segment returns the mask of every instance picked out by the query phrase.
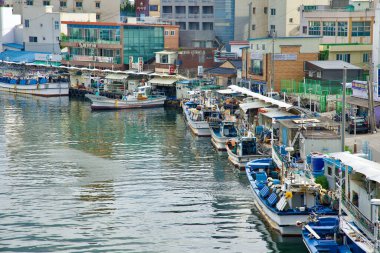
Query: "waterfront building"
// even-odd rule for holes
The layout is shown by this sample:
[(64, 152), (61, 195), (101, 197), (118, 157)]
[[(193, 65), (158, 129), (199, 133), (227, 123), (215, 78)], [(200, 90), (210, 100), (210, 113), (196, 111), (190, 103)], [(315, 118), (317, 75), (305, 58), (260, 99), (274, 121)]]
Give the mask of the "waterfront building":
[(128, 64), (130, 68), (134, 68), (133, 64), (137, 63), (141, 64), (150, 62), (155, 59), (155, 52), (161, 51), (165, 49), (169, 49), (178, 50), (179, 36), (179, 27), (174, 25), (152, 24), (105, 23), (103, 22), (73, 22), (67, 21), (62, 24), (67, 24), (68, 30), (68, 35), (62, 41), (61, 45), (68, 48), (68, 53), (61, 62), (66, 65), (70, 65), (112, 69), (126, 69)]
[(61, 34), (67, 34), (67, 27), (60, 22), (67, 21), (79, 21), (92, 22), (96, 21), (96, 13), (75, 13), (53, 12), (53, 6), (23, 6), (23, 26), (22, 30), (23, 38), (23, 43), (25, 51), (47, 52), (56, 54), (60, 54), (61, 52), (60, 44)]
[[(22, 47), (22, 45), (20, 45), (21, 41), (21, 33), (17, 31), (19, 31), (18, 27), (21, 23), (21, 16), (16, 14), (12, 14), (12, 8), (10, 7), (0, 7), (0, 51), (1, 53), (4, 49), (8, 49), (12, 46)], [(18, 45), (13, 45), (16, 44)]]
[(242, 57), (242, 48), (249, 46), (249, 42), (246, 40), (244, 41), (230, 41), (230, 49), (231, 53), (235, 53), (238, 57)]
[(174, 20), (180, 27), (180, 47), (211, 48), (216, 45), (221, 48), (225, 46), (228, 47), (228, 42), (234, 39), (234, 30), (235, 0), (219, 0), (197, 1), (192, 1), (186, 0), (182, 1), (166, 0), (161, 2), (161, 18), (165, 20)]
[(120, 22), (120, 1), (110, 0), (47, 0), (14, 0), (12, 4), (14, 13), (24, 15), (24, 7), (29, 6), (35, 6), (39, 7), (46, 6), (53, 6), (52, 12), (84, 13), (96, 13), (96, 20), (104, 22)]
[(241, 60), (227, 60), (218, 67), (212, 68), (205, 70), (205, 76), (210, 79), (214, 80), (214, 84), (222, 86), (236, 85), (237, 81), (237, 75), (240, 70), (241, 72), (242, 64)]
[(315, 37), (278, 37), (274, 39), (269, 37), (253, 39), (249, 39), (249, 47), (245, 48), (242, 57), (243, 68), (242, 69), (242, 78), (251, 83), (251, 89), (256, 85), (262, 86), (259, 90), (263, 91), (263, 89), (267, 91), (271, 88), (275, 91), (280, 92), (280, 82), (284, 79), (298, 80), (299, 81), (304, 79), (304, 65), (305, 61), (313, 61), (318, 60), (320, 37), (313, 36)]
[(322, 36), (321, 43), (321, 60), (342, 60), (360, 67), (367, 71), (369, 70), (369, 62), (372, 56), (372, 47), (374, 19), (373, 1), (342, 1), (341, 5), (339, 1), (334, 1), (329, 5), (301, 6), (301, 31), (303, 36)]

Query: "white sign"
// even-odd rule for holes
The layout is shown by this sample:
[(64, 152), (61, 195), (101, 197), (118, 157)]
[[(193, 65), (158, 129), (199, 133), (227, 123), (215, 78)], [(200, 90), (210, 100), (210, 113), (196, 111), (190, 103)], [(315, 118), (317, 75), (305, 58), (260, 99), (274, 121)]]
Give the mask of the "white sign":
[(198, 76), (203, 76), (203, 66), (198, 66)]
[(58, 62), (62, 60), (62, 56), (57, 54), (35, 54), (35, 60), (38, 61), (47, 61)]
[(297, 54), (274, 54), (274, 60), (277, 61), (296, 61), (297, 59)]
[(251, 59), (254, 60), (263, 60), (263, 54), (261, 53), (253, 53), (252, 51), (251, 55)]
[(84, 48), (96, 48), (96, 44), (92, 43), (89, 43), (79, 42), (78, 45), (79, 43), (79, 47)]
[(143, 70), (143, 57), (138, 57), (138, 72), (142, 72)]

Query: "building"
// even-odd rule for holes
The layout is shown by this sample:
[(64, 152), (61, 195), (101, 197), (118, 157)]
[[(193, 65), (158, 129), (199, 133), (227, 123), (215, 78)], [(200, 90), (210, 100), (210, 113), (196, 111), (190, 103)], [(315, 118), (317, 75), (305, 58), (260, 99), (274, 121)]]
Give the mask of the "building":
[(234, 30), (235, 0), (221, 0), (193, 1), (187, 0), (183, 1), (171, 0), (161, 1), (161, 18), (164, 20), (174, 20), (180, 27), (180, 47), (211, 48), (215, 45), (221, 48), (225, 46), (228, 47), (228, 42), (234, 39)]
[(120, 22), (120, 1), (110, 0), (47, 0), (13, 0), (13, 10), (15, 14), (19, 14), (24, 15), (23, 11), (25, 6), (34, 6), (38, 7), (45, 6), (53, 6), (52, 12), (84, 13), (96, 13), (96, 17), (97, 21), (108, 22)]
[(276, 36), (280, 37), (289, 36), (295, 36), (300, 34), (300, 13), (302, 5), (307, 6), (324, 5), (322, 4), (328, 5), (331, 0), (252, 0), (252, 8), (250, 14), (250, 28), (248, 36), (250, 38), (259, 38), (267, 36), (270, 32), (275, 32)]
[[(380, 86), (380, 65), (379, 67), (380, 61), (380, 56), (379, 52), (380, 48), (380, 26), (378, 25), (375, 25), (373, 29), (373, 45), (372, 49), (373, 69), (373, 80), (376, 87)], [(375, 10), (375, 23), (379, 24), (380, 20), (380, 6), (378, 3)]]
[(260, 90), (270, 91), (270, 89), (279, 92), (281, 80), (303, 80), (304, 76), (304, 65), (305, 61), (318, 60), (320, 37), (279, 37), (275, 38), (265, 37), (266, 38), (249, 39), (249, 47), (245, 48), (242, 57), (243, 66), (242, 71), (242, 77), (246, 82), (250, 82), (253, 89), (256, 84), (262, 86)]
[[(250, 36), (249, 31), (250, 33), (250, 20), (252, 20), (252, 0), (236, 0), (235, 2), (234, 35), (234, 40), (238, 41), (247, 40)], [(260, 1), (263, 2), (265, 1)]]
[(62, 23), (67, 25), (68, 33), (67, 37), (62, 41), (61, 46), (67, 47), (68, 53), (63, 60), (62, 63), (66, 65), (85, 66), (91, 65), (97, 68), (120, 69), (128, 68), (127, 65), (132, 65), (138, 62), (140, 57), (145, 64), (154, 61), (156, 52), (166, 49), (178, 50), (179, 40), (179, 27), (171, 25), (147, 24), (108, 23), (100, 22), (73, 22), (67, 21)]
[(230, 41), (230, 49), (231, 53), (235, 53), (238, 57), (242, 57), (242, 48), (249, 46), (249, 42), (247, 41)]
[(347, 69), (347, 82), (351, 82), (354, 80), (361, 80), (363, 75), (363, 71), (361, 68), (351, 64), (344, 61), (306, 61), (304, 65), (305, 77), (309, 79), (317, 80), (323, 82), (327, 82), (332, 84), (341, 85), (343, 77), (343, 69)]
[(343, 60), (349, 63), (359, 66), (365, 70), (369, 71), (369, 61), (372, 56), (372, 45), (373, 37), (374, 17), (375, 13), (372, 7), (373, 1), (345, 1), (334, 1), (329, 5), (301, 6), (301, 31), (303, 36), (322, 36), (321, 43), (321, 60)]
[(67, 29), (65, 25), (61, 25), (61, 21), (79, 21), (92, 22), (96, 21), (96, 13), (62, 13), (53, 11), (53, 6), (23, 6), (23, 39), (24, 49), (27, 51), (46, 52), (58, 54), (61, 53), (60, 43), (61, 35), (67, 33)]
[(161, 1), (159, 0), (149, 0), (149, 16), (152, 17), (160, 17), (161, 11), (160, 13), (161, 9)]
[(241, 71), (242, 65), (242, 64), (241, 60), (231, 60), (225, 62), (218, 67), (205, 70), (205, 76), (208, 78), (213, 79), (215, 84), (223, 86), (236, 85), (237, 81), (237, 77), (238, 71)]
[(4, 44), (16, 43), (19, 44), (22, 42), (21, 35), (22, 34), (18, 32), (18, 27), (21, 23), (21, 16), (12, 14), (12, 8), (10, 7), (0, 7), (0, 51), (1, 53), (4, 49)]

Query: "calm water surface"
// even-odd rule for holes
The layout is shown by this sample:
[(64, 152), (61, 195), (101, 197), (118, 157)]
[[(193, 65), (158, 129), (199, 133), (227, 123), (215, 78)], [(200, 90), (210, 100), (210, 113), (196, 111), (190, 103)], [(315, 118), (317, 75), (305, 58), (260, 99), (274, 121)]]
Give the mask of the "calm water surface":
[(58, 98), (50, 99), (0, 94), (0, 251), (9, 252), (261, 252), (306, 252), (300, 238), (284, 239), (269, 231), (254, 208), (251, 193), (246, 179), (235, 175), (224, 154), (215, 152), (208, 138), (195, 138), (188, 130), (179, 111), (171, 109), (160, 109), (102, 112), (91, 112), (88, 102)]

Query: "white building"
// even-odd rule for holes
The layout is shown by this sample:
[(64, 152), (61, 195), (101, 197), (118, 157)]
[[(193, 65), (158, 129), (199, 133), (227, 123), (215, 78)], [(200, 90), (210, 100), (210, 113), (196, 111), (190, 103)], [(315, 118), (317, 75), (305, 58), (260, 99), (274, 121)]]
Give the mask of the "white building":
[(34, 6), (38, 7), (47, 6), (53, 6), (53, 12), (83, 13), (96, 13), (96, 17), (97, 21), (106, 22), (120, 22), (120, 1), (112, 0), (13, 0), (14, 13), (23, 15), (24, 7), (29, 6), (27, 7)]
[(21, 16), (12, 14), (12, 8), (10, 7), (0, 7), (0, 52), (4, 51), (3, 44), (10, 43), (21, 43), (21, 39), (18, 32), (17, 31), (17, 26), (21, 24)]
[(56, 54), (61, 52), (60, 45), (60, 41), (61, 33), (67, 34), (67, 30), (66, 25), (61, 24), (62, 21), (71, 21), (94, 22), (96, 21), (96, 13), (63, 13), (53, 11), (53, 6), (24, 6), (23, 11), (23, 41), (26, 51), (47, 52)]

